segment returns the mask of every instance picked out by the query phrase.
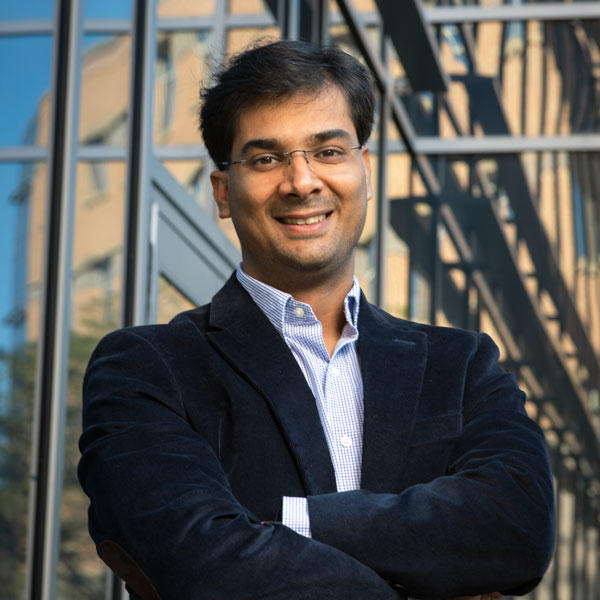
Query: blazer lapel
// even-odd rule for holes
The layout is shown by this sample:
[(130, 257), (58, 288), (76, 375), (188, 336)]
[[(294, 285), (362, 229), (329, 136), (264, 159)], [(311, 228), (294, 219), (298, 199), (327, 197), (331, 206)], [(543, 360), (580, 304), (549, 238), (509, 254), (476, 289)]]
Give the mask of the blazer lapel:
[(296, 361), (282, 338), (237, 280), (234, 274), (212, 300), (210, 318), (211, 329), (207, 334), (208, 340), (268, 401), (296, 459), (308, 495), (327, 493), (336, 491), (335, 477), (326, 441), (313, 395)]
[(400, 479), (405, 463), (405, 458), (415, 420), (427, 356), (426, 335), (390, 318), (373, 307), (361, 295), (358, 347), (364, 390), (364, 418), (362, 471), (361, 488), (377, 492), (390, 492)]

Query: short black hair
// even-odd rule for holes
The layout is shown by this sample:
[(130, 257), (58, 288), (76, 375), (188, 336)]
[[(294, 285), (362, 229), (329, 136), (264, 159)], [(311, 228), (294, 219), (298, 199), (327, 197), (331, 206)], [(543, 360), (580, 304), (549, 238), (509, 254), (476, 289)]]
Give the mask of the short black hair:
[(238, 119), (241, 112), (259, 104), (288, 98), (299, 92), (316, 92), (325, 85), (332, 84), (337, 85), (346, 97), (357, 134), (359, 144), (364, 144), (371, 133), (375, 101), (368, 72), (358, 60), (335, 46), (319, 47), (301, 41), (279, 41), (268, 44), (256, 46), (232, 57), (228, 65), (215, 76), (215, 85), (201, 89), (200, 127), (208, 152), (219, 169), (229, 159)]

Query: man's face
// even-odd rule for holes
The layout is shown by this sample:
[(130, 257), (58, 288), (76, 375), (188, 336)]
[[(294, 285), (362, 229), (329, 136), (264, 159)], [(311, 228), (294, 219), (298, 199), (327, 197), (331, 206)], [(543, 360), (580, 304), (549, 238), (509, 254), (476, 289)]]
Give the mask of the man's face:
[(338, 88), (332, 85), (313, 93), (298, 93), (287, 100), (259, 105), (241, 113), (232, 147), (231, 160), (247, 159), (247, 163), (231, 165), (226, 172), (214, 172), (211, 177), (220, 218), (231, 217), (241, 244), (244, 270), (253, 277), (271, 284), (292, 283), (309, 273), (322, 277), (345, 278), (353, 273), (353, 252), (363, 228), (368, 200), (372, 197), (367, 149), (352, 150), (344, 162), (324, 169), (311, 157), (308, 165), (303, 152), (297, 152), (273, 170), (257, 171), (251, 165), (256, 156), (299, 149), (312, 149), (326, 145), (358, 146), (358, 140), (346, 98)]

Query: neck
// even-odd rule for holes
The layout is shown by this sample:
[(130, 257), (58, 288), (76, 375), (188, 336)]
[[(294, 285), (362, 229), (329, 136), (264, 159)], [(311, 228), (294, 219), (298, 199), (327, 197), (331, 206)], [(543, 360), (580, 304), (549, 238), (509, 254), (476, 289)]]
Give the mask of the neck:
[(353, 284), (353, 265), (343, 273), (336, 273), (334, 277), (318, 278), (313, 275), (309, 278), (301, 274), (290, 282), (289, 276), (283, 281), (272, 279), (266, 280), (251, 273), (248, 274), (280, 290), (292, 295), (294, 299), (309, 305), (321, 323), (325, 345), (327, 350), (331, 356), (346, 322), (344, 311), (344, 301)]

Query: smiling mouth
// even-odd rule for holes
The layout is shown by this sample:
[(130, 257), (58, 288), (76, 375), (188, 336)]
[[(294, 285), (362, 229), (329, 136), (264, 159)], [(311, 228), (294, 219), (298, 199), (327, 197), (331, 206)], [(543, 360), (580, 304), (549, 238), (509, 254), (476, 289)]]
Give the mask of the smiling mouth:
[(310, 225), (322, 222), (332, 213), (322, 213), (322, 214), (310, 216), (305, 218), (293, 217), (283, 217), (277, 219), (284, 224), (291, 225)]

